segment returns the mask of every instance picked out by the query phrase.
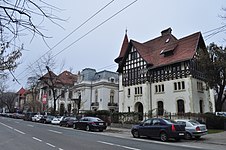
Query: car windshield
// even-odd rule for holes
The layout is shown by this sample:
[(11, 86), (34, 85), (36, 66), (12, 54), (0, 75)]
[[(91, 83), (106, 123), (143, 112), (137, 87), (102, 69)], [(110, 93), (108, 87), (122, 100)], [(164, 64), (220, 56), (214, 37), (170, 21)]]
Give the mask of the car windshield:
[(189, 121), (192, 125), (196, 125), (201, 124), (197, 121), (193, 120), (189, 120)]

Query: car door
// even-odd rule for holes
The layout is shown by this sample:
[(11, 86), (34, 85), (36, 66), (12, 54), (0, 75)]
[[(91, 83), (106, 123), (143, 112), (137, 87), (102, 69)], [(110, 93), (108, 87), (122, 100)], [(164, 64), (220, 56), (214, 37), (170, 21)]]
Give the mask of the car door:
[(153, 119), (150, 125), (150, 131), (149, 131), (152, 136), (155, 137), (159, 137), (159, 134), (162, 128), (160, 119), (156, 118), (157, 119)]
[(150, 125), (152, 121), (153, 120), (149, 119), (145, 121), (144, 120), (143, 124), (141, 124), (139, 128), (139, 132), (141, 136), (151, 136), (150, 129)]

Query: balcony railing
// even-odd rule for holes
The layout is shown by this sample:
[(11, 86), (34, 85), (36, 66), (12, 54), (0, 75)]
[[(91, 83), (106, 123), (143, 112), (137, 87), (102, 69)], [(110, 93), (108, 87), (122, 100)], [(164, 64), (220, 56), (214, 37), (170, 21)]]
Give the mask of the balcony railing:
[(93, 102), (92, 101), (91, 106), (99, 106), (99, 102)]
[(116, 103), (109, 102), (108, 104), (109, 108), (110, 106), (113, 107), (117, 107), (119, 105)]

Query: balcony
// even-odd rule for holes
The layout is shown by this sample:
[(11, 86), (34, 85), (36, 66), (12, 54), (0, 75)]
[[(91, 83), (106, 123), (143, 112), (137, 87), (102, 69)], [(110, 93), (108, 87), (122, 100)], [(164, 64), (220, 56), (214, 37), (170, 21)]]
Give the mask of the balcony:
[(110, 102), (108, 104), (109, 109), (115, 108), (118, 107), (118, 103), (114, 103)]
[(91, 108), (94, 109), (98, 109), (99, 107), (99, 102), (92, 102), (91, 104)]

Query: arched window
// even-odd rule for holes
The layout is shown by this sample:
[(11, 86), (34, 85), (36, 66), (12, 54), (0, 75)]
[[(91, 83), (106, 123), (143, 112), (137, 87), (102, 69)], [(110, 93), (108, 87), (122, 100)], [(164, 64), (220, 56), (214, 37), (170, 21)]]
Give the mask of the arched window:
[(162, 101), (158, 101), (157, 104), (158, 111), (158, 115), (162, 116), (164, 111), (163, 102)]
[(110, 93), (110, 103), (114, 103), (114, 90), (111, 90)]
[(184, 102), (183, 100), (178, 100), (177, 103), (177, 109), (179, 114), (184, 113), (185, 113)]
[(98, 90), (95, 90), (95, 102), (98, 102)]
[(199, 101), (200, 113), (203, 113), (203, 100), (201, 100)]

